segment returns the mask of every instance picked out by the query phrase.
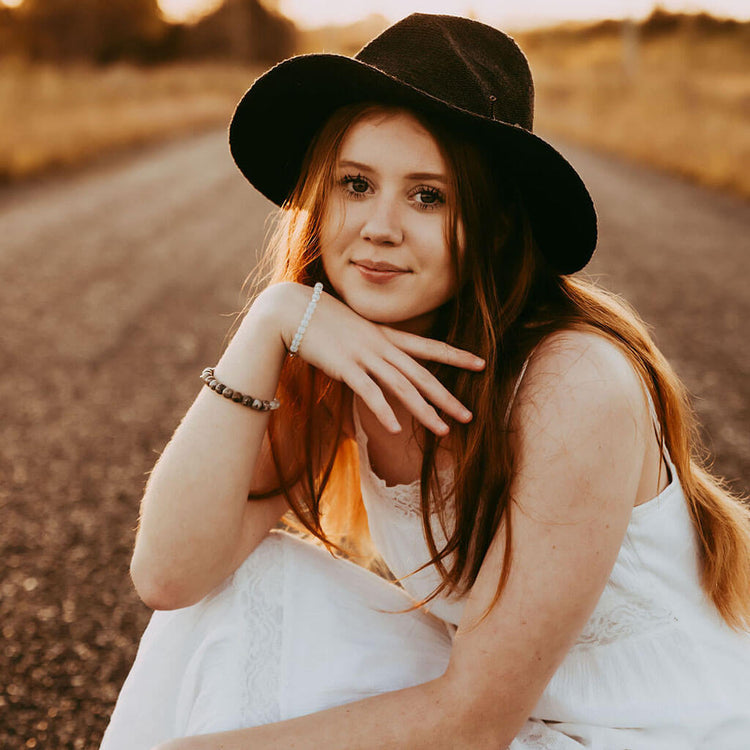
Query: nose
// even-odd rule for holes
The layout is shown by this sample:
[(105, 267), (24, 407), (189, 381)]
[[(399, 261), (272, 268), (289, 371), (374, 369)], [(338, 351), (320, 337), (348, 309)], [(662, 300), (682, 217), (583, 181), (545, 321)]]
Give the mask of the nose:
[(362, 226), (360, 233), (361, 238), (377, 244), (392, 245), (399, 245), (403, 240), (403, 230), (397, 203), (386, 196), (382, 195), (368, 201), (369, 212)]

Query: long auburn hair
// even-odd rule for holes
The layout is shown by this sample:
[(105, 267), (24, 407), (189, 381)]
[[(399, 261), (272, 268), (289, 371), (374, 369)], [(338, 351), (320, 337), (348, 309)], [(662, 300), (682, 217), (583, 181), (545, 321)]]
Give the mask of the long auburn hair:
[[(649, 390), (661, 428), (661, 448), (668, 448), (685, 494), (699, 543), (702, 588), (728, 624), (739, 631), (750, 626), (750, 508), (719, 479), (711, 475), (686, 390), (652, 340), (642, 320), (624, 300), (585, 279), (559, 275), (549, 268), (537, 248), (523, 201), (512, 183), (499, 183), (485, 157), (476, 146), (444, 123), (409, 110), (434, 136), (448, 167), (450, 179), (446, 232), (458, 282), (456, 296), (440, 308), (429, 336), (483, 356), (487, 364), (482, 372), (471, 372), (433, 362), (425, 365), (475, 416), (467, 425), (440, 414), (450, 425), (456, 470), (448, 503), (436, 473), (435, 458), (440, 438), (424, 428), (418, 434), (423, 453), (420, 481), (422, 523), (431, 557), (420, 569), (434, 564), (442, 581), (417, 607), (438, 595), (465, 595), (475, 581), (491, 541), (502, 526), (506, 544), (503, 565), (492, 606), (501, 597), (510, 573), (513, 530), (510, 510), (517, 459), (514, 435), (505, 418), (512, 403), (515, 385), (524, 361), (540, 341), (556, 331), (576, 329), (596, 332), (614, 343), (626, 356)], [(279, 486), (248, 495), (251, 501), (283, 492), (293, 512), (284, 518), (290, 526), (374, 570), (387, 573), (372, 544), (360, 490), (357, 445), (344, 429), (345, 415), (352, 407), (352, 390), (298, 358), (286, 359), (277, 391), (285, 406), (270, 416), (269, 438)], [(292, 281), (311, 285), (320, 280), (334, 296), (320, 260), (319, 238), (326, 202), (334, 187), (334, 168), (343, 139), (349, 127), (367, 117), (398, 110), (380, 103), (358, 103), (337, 110), (318, 133), (308, 149), (297, 184), (282, 209), (258, 271), (250, 277), (256, 290), (273, 283)], [(447, 543), (437, 548), (431, 518), (438, 519)], [(465, 231), (461, 261), (458, 253), (460, 224)]]

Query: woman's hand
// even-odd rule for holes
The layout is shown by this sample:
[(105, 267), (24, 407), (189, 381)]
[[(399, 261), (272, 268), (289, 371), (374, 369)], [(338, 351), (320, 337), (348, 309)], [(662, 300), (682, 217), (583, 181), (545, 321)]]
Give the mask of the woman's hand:
[[(397, 434), (402, 428), (384, 394), (383, 389), (397, 397), (420, 422), (438, 435), (446, 435), (449, 427), (439, 418), (435, 406), (462, 422), (470, 422), (472, 415), (417, 359), (433, 361), (473, 370), (481, 370), (485, 363), (481, 358), (440, 341), (405, 332), (367, 320), (349, 307), (324, 291), (319, 300), (298, 350), (297, 355), (333, 379), (344, 382), (356, 393), (389, 431)], [(291, 281), (269, 286), (256, 301), (278, 326), (285, 348), (289, 348), (311, 297), (311, 288)]]

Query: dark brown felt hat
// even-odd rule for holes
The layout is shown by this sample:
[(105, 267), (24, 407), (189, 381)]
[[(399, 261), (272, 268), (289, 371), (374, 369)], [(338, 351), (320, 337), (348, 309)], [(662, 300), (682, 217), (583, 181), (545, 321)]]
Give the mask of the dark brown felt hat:
[(322, 53), (297, 56), (283, 61), (258, 78), (239, 102), (229, 127), (229, 140), (232, 156), (247, 179), (272, 202), (281, 206), (294, 188), (307, 147), (318, 130), (338, 107), (351, 103), (371, 101), (405, 106), (447, 122), (481, 146), (499, 180), (513, 179), (519, 187), (540, 249), (550, 265), (560, 274), (574, 273), (590, 260), (597, 243), (597, 219), (593, 202), (580, 176), (559, 152), (533, 132), (534, 87), (527, 60), (513, 38), (492, 27), (464, 17), (415, 13), (390, 26), (352, 57)]

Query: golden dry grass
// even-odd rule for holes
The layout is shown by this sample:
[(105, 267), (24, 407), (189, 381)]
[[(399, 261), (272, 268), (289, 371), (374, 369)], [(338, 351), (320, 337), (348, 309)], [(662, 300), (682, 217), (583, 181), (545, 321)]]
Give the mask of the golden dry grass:
[[(750, 198), (750, 23), (712, 30), (690, 23), (658, 35), (642, 35), (636, 70), (628, 75), (623, 64), (623, 37), (613, 24), (598, 31), (554, 29), (515, 35), (529, 57), (536, 82), (536, 130), (561, 136), (694, 179)], [(64, 67), (0, 60), (0, 178), (15, 179), (44, 171), (51, 166), (77, 164), (105, 151), (228, 122), (236, 101), (260, 71), (237, 65), (210, 63), (178, 63), (147, 69), (125, 64), (99, 69), (84, 66)]]
[(537, 103), (535, 128), (683, 175), (707, 185), (724, 188), (750, 199), (750, 23), (710, 33), (698, 28), (684, 27), (659, 36), (640, 38), (638, 64), (630, 76), (626, 72), (623, 37), (616, 31), (587, 36), (552, 31), (516, 36), (529, 58), (536, 83)]
[(144, 68), (123, 64), (101, 69), (81, 65), (64, 67), (26, 63), (18, 60), (0, 60), (0, 178), (11, 179), (23, 178), (57, 166), (76, 165), (104, 152), (228, 122), (236, 102), (260, 71), (236, 65), (212, 63), (167, 65), (155, 68)]

